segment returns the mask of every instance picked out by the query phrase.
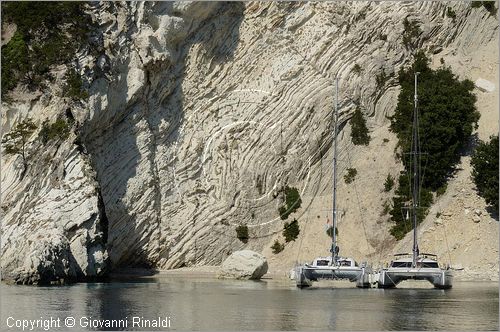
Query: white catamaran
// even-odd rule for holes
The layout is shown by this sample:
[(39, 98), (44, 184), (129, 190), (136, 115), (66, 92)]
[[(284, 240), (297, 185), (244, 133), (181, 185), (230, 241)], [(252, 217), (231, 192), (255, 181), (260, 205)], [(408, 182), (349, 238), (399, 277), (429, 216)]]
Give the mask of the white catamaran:
[(315, 258), (311, 264), (306, 264), (296, 267), (294, 272), (297, 287), (301, 288), (311, 286), (313, 281), (317, 281), (320, 279), (348, 279), (349, 281), (356, 282), (356, 286), (362, 288), (370, 287), (370, 278), (371, 269), (364, 264), (360, 267), (352, 257), (339, 257), (339, 248), (337, 244), (336, 223), (337, 225), (336, 192), (337, 168), (337, 134), (338, 112), (338, 80), (336, 77), (335, 109), (334, 120), (334, 131), (333, 148), (334, 152), (333, 163), (333, 223), (331, 231), (332, 235), (331, 256), (321, 257)]
[(415, 73), (415, 84), (413, 126), (413, 139), (412, 150), (410, 154), (413, 168), (412, 195), (412, 205), (408, 210), (411, 214), (413, 225), (413, 249), (411, 254), (397, 254), (394, 259), (387, 268), (380, 270), (378, 274), (378, 288), (392, 288), (402, 281), (411, 279), (420, 280), (426, 280), (430, 282), (437, 288), (446, 289), (452, 287), (452, 274), (450, 269), (439, 268), (436, 255), (430, 254), (419, 253), (417, 238), (417, 211), (419, 207), (420, 174), (419, 163), (420, 154), (418, 124), (418, 111), (417, 78), (419, 73)]

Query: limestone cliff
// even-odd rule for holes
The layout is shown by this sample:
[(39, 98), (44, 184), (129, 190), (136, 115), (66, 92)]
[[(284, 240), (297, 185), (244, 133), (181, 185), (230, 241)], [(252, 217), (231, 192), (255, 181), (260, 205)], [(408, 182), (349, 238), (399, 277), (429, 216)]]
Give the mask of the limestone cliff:
[[(128, 266), (145, 266), (160, 269), (219, 263), (232, 252), (244, 248), (265, 252), (284, 227), (277, 211), (281, 203), (276, 194), (279, 187), (286, 184), (299, 188), (304, 203), (294, 216), (303, 224), (300, 238), (276, 258), (276, 269), (291, 265), (295, 260), (322, 253), (329, 242), (322, 228), (331, 188), (333, 84), (335, 74), (340, 78), (340, 170), (360, 162), (358, 187), (340, 189), (346, 211), (339, 231), (344, 232), (343, 249), (362, 259), (396, 245), (387, 236), (388, 223), (381, 219), (380, 189), (388, 171), (395, 173), (400, 168), (393, 154), (396, 138), (387, 132), (388, 116), (394, 110), (398, 89), (395, 73), (412, 60), (412, 50), (403, 43), (405, 17), (421, 26), (413, 46), (424, 49), (432, 58), (461, 59), (496, 42), (498, 21), (483, 9), (471, 9), (468, 3), (415, 2), (393, 3), (315, 3), (240, 3), (198, 2), (125, 3), (113, 2), (88, 5), (99, 28), (95, 35), (97, 49), (82, 49), (77, 61), (90, 97), (80, 105), (58, 96), (63, 67), (49, 92), (31, 95), (18, 88), (13, 102), (3, 105), (2, 128), (5, 133), (18, 120), (31, 116), (37, 123), (65, 114), (76, 119), (69, 140), (43, 149), (32, 137), (30, 167), (22, 177), (19, 159), (11, 156), (2, 156), (2, 278), (27, 283), (39, 280), (80, 279), (104, 275), (107, 269)], [(366, 149), (351, 146), (348, 122), (357, 103), (362, 107), (374, 139)], [(250, 239), (246, 245), (236, 238), (234, 227), (243, 224), (249, 225)], [(389, 79), (378, 87), (375, 78), (383, 71)], [(448, 6), (454, 9), (456, 18), (446, 16)]]

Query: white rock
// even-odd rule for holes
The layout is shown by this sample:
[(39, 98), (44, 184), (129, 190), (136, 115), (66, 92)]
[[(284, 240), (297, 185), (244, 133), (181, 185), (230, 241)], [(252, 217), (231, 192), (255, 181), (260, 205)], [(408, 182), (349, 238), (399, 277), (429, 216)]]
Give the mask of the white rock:
[(495, 84), (492, 82), (482, 78), (480, 78), (475, 81), (475, 86), (480, 90), (484, 92), (493, 92), (495, 89)]
[[(28, 101), (5, 107), (1, 121), (6, 133), (17, 119), (30, 113), (40, 125), (46, 119), (55, 119), (69, 107), (81, 125), (79, 135), (91, 159), (86, 167), (80, 167), (82, 154), (69, 155), (70, 145), (47, 148), (47, 156), (34, 156), (35, 163), (48, 156), (55, 167), (62, 161), (64, 166), (47, 168), (40, 164), (20, 182), (16, 158), (2, 155), (2, 242), (1, 261), (3, 272), (25, 267), (19, 258), (30, 255), (31, 241), (37, 241), (38, 232), (62, 229), (72, 255), (70, 266), (88, 275), (98, 274), (108, 255), (113, 266), (149, 264), (158, 269), (167, 269), (189, 264), (220, 265), (227, 252), (241, 245), (230, 223), (220, 224), (214, 221), (222, 219), (238, 223), (254, 223), (252, 245), (257, 250), (269, 247), (267, 234), (281, 231), (282, 225), (275, 221), (260, 227), (244, 210), (255, 201), (255, 186), (246, 182), (259, 176), (266, 191), (282, 176), (304, 189), (304, 197), (315, 196), (324, 173), (313, 163), (307, 177), (305, 164), (318, 159), (318, 146), (327, 146), (332, 137), (329, 118), (332, 110), (332, 73), (339, 72), (343, 105), (339, 122), (346, 124), (354, 108), (350, 100), (359, 99), (375, 124), (381, 123), (395, 108), (399, 91), (394, 74), (383, 89), (378, 88), (374, 78), (383, 67), (389, 74), (411, 64), (413, 55), (401, 44), (402, 18), (411, 13), (412, 19), (422, 23), (423, 34), (418, 43), (424, 50), (433, 45), (442, 45), (444, 52), (457, 48), (457, 54), (470, 54), (496, 36), (497, 25), (494, 21), (471, 14), (468, 4), (452, 4), (461, 19), (454, 21), (441, 19), (447, 4), (411, 2), (394, 10), (393, 3), (365, 4), (359, 2), (305, 3), (296, 8), (265, 3), (169, 2), (102, 2), (94, 9), (97, 22), (103, 31), (103, 59), (90, 54), (79, 55), (78, 60), (92, 68), (86, 81), (89, 86), (89, 103), (82, 107), (68, 104), (54, 93), (40, 99), (30, 92)], [(277, 207), (271, 195), (264, 195), (255, 206), (256, 214), (276, 218)], [(283, 145), (291, 148), (286, 163), (279, 162), (273, 142), (279, 141), (275, 125), (283, 121)], [(369, 244), (380, 236), (381, 227), (369, 219)], [(388, 35), (384, 43), (372, 40), (372, 30)], [(294, 24), (291, 42), (282, 38), (288, 24)], [(99, 187), (107, 218), (102, 218), (98, 202)], [(315, 67), (325, 71), (323, 79), (311, 69), (310, 56)], [(350, 71), (355, 62), (362, 65), (362, 71), (355, 75)], [(352, 159), (361, 160), (365, 153), (354, 149)], [(351, 20), (364, 10), (367, 16), (357, 23)], [(37, 254), (30, 264), (35, 267), (45, 256)], [(241, 135), (236, 147), (231, 133), (232, 129)], [(340, 140), (340, 149), (349, 149), (348, 140)], [(346, 137), (351, 129), (347, 124), (340, 134)], [(220, 148), (224, 145), (233, 147), (229, 155)], [(445, 208), (459, 216), (460, 209)], [(329, 159), (332, 153), (327, 151), (321, 158)], [(480, 33), (485, 38), (469, 38)], [(107, 238), (101, 228), (105, 223)], [(305, 112), (311, 105), (315, 111)], [(341, 49), (342, 57), (334, 56)], [(99, 75), (99, 66), (106, 76)], [(64, 172), (73, 174), (65, 179)]]
[(433, 222), (437, 225), (442, 225), (443, 222), (441, 218), (438, 218)]
[(243, 250), (241, 251), (237, 251), (232, 254), (223, 262), (219, 275), (220, 278), (251, 279), (259, 279), (268, 271), (268, 266), (266, 258), (262, 255), (256, 252), (249, 250)]
[(481, 220), (482, 219), (478, 216), (476, 215), (472, 217), (472, 219), (474, 222), (475, 223), (479, 223)]

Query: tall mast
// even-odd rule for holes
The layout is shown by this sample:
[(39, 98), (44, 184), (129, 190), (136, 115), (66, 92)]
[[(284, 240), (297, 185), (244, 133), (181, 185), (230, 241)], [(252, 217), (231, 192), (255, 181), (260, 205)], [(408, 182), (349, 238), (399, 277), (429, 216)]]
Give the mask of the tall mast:
[(416, 266), (418, 255), (417, 232), (417, 211), (419, 203), (418, 201), (419, 199), (419, 157), (420, 153), (419, 148), (419, 136), (418, 127), (419, 123), (418, 116), (418, 108), (417, 81), (419, 72), (415, 72), (415, 77), (414, 107), (413, 118), (413, 144), (412, 148), (413, 170), (412, 197), (412, 201), (413, 233), (413, 260), (412, 264), (414, 268)]
[(337, 243), (336, 229), (337, 219), (336, 203), (337, 175), (337, 135), (338, 113), (338, 78), (336, 75), (335, 80), (336, 80), (335, 93), (334, 128), (334, 143), (333, 166), (333, 198), (332, 221), (333, 219), (332, 228), (332, 265), (335, 264), (336, 266), (337, 256), (337, 251), (336, 253)]

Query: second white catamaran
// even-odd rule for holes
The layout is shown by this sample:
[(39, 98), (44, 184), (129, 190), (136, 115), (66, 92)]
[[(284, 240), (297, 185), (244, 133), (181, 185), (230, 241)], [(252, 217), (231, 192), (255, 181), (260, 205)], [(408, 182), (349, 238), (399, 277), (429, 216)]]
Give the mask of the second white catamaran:
[(427, 280), (433, 284), (435, 288), (447, 289), (452, 287), (452, 280), (453, 276), (449, 268), (444, 269), (438, 266), (437, 255), (420, 253), (419, 251), (417, 237), (417, 224), (420, 192), (420, 149), (418, 103), (417, 85), (419, 73), (415, 73), (415, 86), (412, 137), (412, 150), (410, 154), (412, 170), (413, 174), (412, 179), (412, 204), (407, 211), (411, 216), (413, 224), (413, 249), (411, 254), (398, 254), (388, 268), (381, 269), (378, 273), (378, 288), (392, 288), (397, 286), (401, 281), (414, 279), (415, 280)]
[(364, 264), (360, 267), (353, 258), (339, 256), (339, 248), (337, 245), (336, 224), (337, 226), (336, 191), (337, 169), (337, 152), (338, 98), (338, 78), (336, 78), (335, 107), (334, 119), (333, 152), (334, 155), (333, 160), (333, 223), (331, 231), (332, 242), (330, 251), (331, 255), (314, 259), (312, 263), (295, 267), (295, 278), (297, 287), (301, 288), (311, 286), (313, 281), (317, 281), (320, 279), (346, 279), (353, 282), (356, 282), (356, 286), (362, 288), (367, 288), (371, 286), (370, 279), (371, 269)]

